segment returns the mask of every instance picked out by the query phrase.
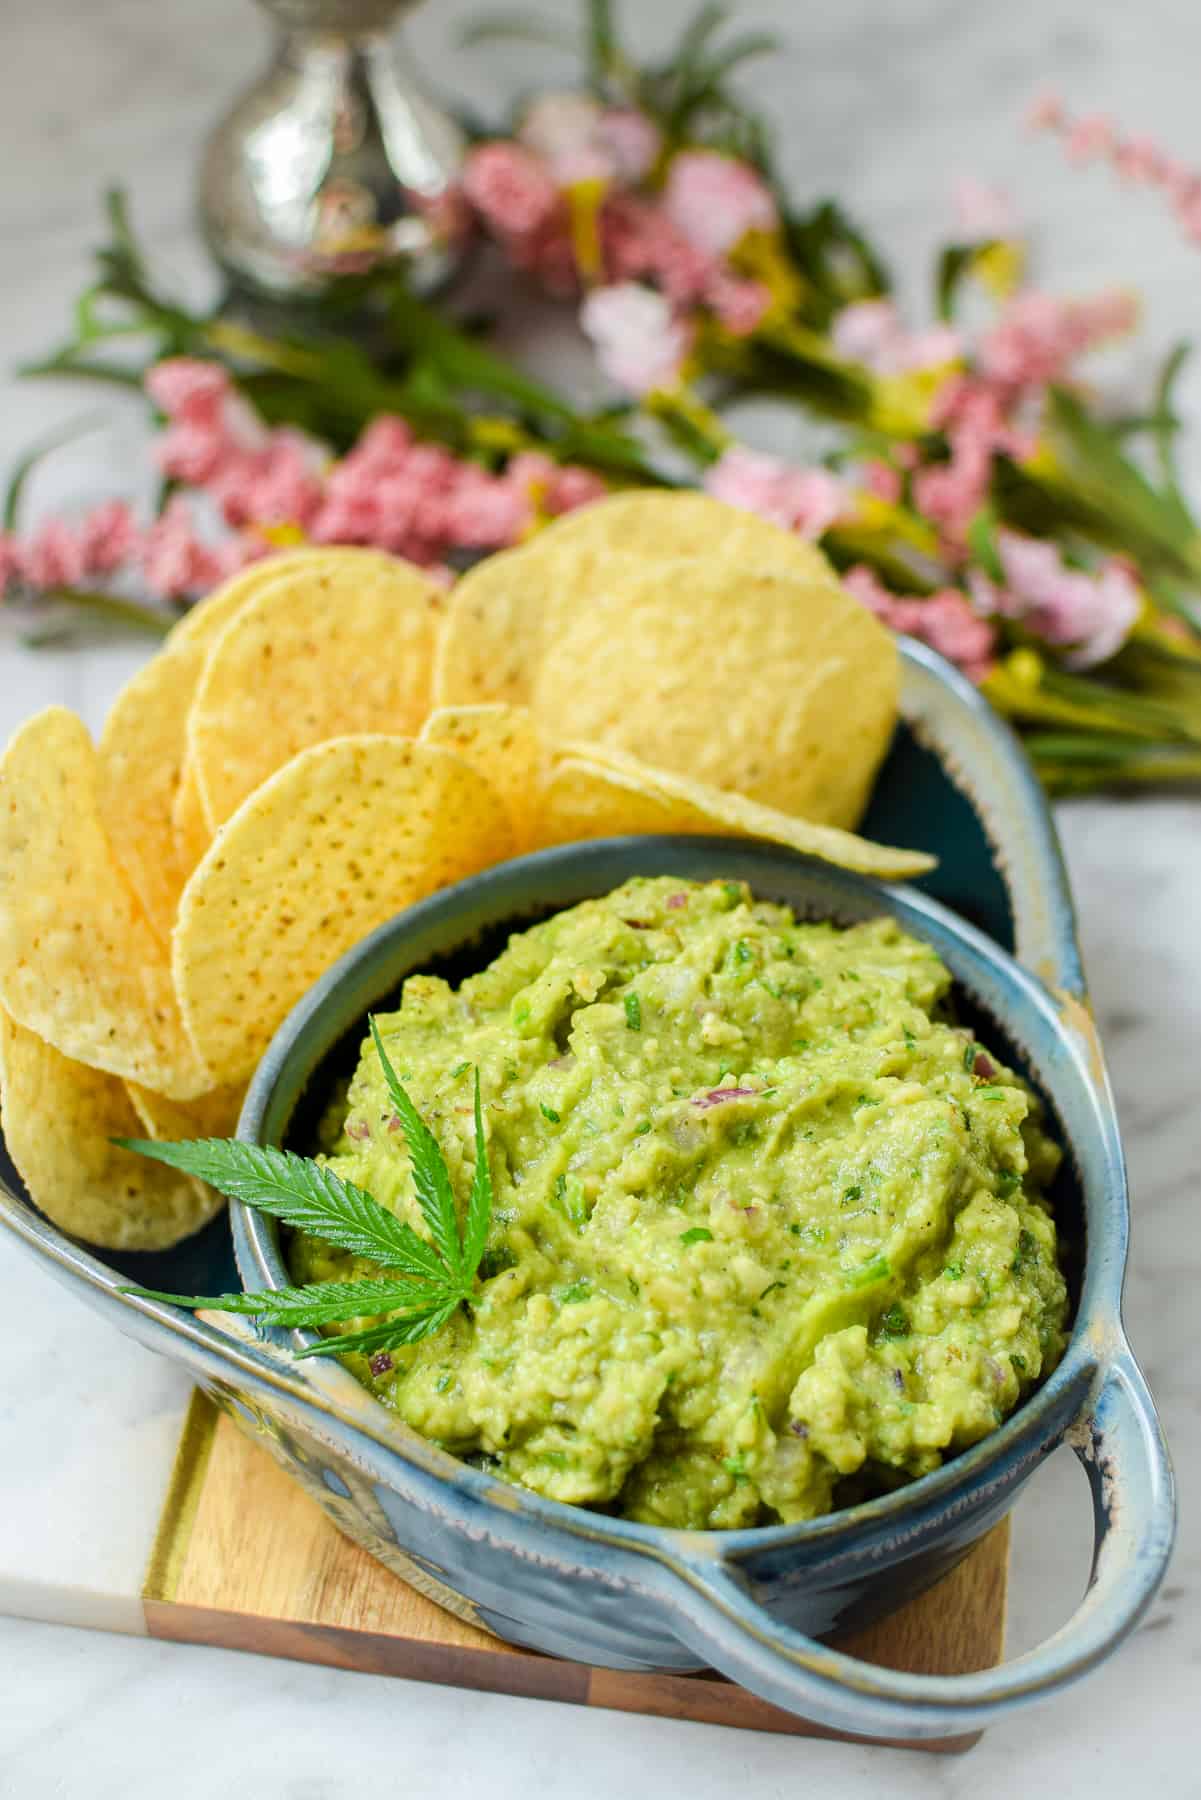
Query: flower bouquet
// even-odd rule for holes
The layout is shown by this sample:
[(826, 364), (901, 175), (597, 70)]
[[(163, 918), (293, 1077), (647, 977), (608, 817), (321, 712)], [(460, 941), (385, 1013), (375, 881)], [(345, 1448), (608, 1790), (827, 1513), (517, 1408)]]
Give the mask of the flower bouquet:
[[(251, 328), (225, 305), (200, 314), (162, 292), (132, 234), (123, 198), (109, 199), (110, 237), (67, 344), (26, 373), (140, 384), (157, 414), (161, 504), (144, 525), (118, 500), (75, 522), (52, 519), (26, 530), (20, 515), (28, 458), (10, 483), (0, 544), (0, 585), (15, 603), (66, 602), (159, 626), (242, 562), (301, 542), (376, 544), (451, 578), (474, 555), (527, 538), (549, 519), (619, 486), (692, 483), (820, 543), (855, 595), (884, 621), (948, 655), (1022, 728), (1041, 776), (1056, 791), (1195, 778), (1201, 773), (1201, 531), (1176, 477), (1173, 391), (1187, 348), (1172, 350), (1147, 406), (1119, 411), (1088, 383), (1090, 353), (1135, 329), (1138, 305), (1124, 290), (1061, 300), (1028, 284), (1025, 252), (1004, 196), (973, 183), (960, 184), (956, 235), (936, 260), (931, 319), (914, 328), (900, 316), (883, 259), (835, 202), (797, 208), (776, 173), (766, 125), (742, 104), (734, 85), (742, 64), (777, 47), (765, 34), (729, 32), (723, 7), (704, 5), (660, 63), (639, 67), (620, 44), (611, 4), (590, 0), (571, 88), (533, 98), (499, 131), (473, 130), (460, 195), (511, 277), (573, 309), (614, 392), (611, 406), (589, 413), (489, 348), (477, 325), (415, 300), (389, 269), (344, 282), (320, 311), (281, 334)], [(1189, 237), (1201, 236), (1201, 181), (1154, 146), (1043, 98), (1030, 123), (1058, 134), (1073, 159), (1107, 158), (1121, 177), (1164, 192)], [(791, 462), (740, 441), (730, 423), (734, 403), (765, 397), (821, 426), (821, 454)], [(469, 37), (563, 34), (525, 19), (480, 19)]]

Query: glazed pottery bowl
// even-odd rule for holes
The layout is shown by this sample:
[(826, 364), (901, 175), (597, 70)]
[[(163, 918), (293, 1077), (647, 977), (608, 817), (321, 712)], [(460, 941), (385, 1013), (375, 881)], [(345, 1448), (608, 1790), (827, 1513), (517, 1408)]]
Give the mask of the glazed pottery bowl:
[[(1109, 1653), (1140, 1618), (1162, 1576), (1174, 1530), (1171, 1470), (1153, 1405), (1124, 1336), (1119, 1312), (1129, 1216), (1115, 1113), (1084, 992), (1068, 896), (1049, 818), (1019, 748), (977, 695), (925, 650), (906, 647), (905, 731), (878, 790), (868, 829), (937, 849), (944, 860), (929, 892), (876, 885), (773, 846), (738, 839), (634, 838), (562, 847), (500, 866), (410, 908), (351, 952), (308, 995), (278, 1033), (251, 1086), (238, 1134), (271, 1145), (302, 1138), (339, 1055), (362, 1038), (366, 1012), (389, 1002), (407, 973), (457, 960), (457, 973), (490, 958), (505, 931), (642, 874), (746, 879), (757, 896), (788, 902), (800, 915), (848, 922), (887, 913), (938, 951), (953, 973), (964, 1014), (1041, 1088), (1069, 1157), (1055, 1201), (1064, 1237), (1075, 1248), (1073, 1333), (1061, 1365), (1003, 1426), (935, 1472), (893, 1493), (804, 1524), (694, 1534), (649, 1527), (552, 1502), (457, 1461), (407, 1428), (338, 1364), (292, 1361), (289, 1339), (120, 1294), (122, 1274), (66, 1242), (14, 1194), (0, 1196), (0, 1216), (50, 1265), (133, 1334), (188, 1363), (207, 1390), (259, 1437), (352, 1538), (444, 1605), (515, 1643), (592, 1664), (635, 1670), (715, 1667), (772, 1702), (837, 1730), (900, 1740), (955, 1736), (1077, 1678)], [(1004, 1514), (1042, 1458), (1066, 1439), (1085, 1463), (1093, 1489), (1096, 1551), (1090, 1588), (1073, 1619), (1044, 1646), (998, 1669), (954, 1677), (921, 1676), (866, 1665), (823, 1645), (822, 1638), (898, 1606), (941, 1576)], [(247, 1288), (286, 1282), (275, 1222), (236, 1207), (231, 1222), (239, 1272)], [(123, 1258), (124, 1276), (176, 1291), (220, 1291), (211, 1278), (227, 1247), (217, 1235), (192, 1245), (190, 1267)]]

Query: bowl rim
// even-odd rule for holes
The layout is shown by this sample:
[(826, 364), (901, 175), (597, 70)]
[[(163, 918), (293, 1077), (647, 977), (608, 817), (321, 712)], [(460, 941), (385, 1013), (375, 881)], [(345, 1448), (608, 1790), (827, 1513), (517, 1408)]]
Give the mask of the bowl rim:
[[(343, 987), (393, 939), (411, 936), (469, 894), (530, 870), (550, 872), (564, 863), (633, 851), (651, 856), (665, 845), (688, 846), (708, 854), (738, 854), (807, 871), (843, 887), (951, 938), (1003, 978), (1066, 1051), (1092, 1107), (1107, 1156), (1107, 1229), (1086, 1234), (1080, 1292), (1067, 1346), (1057, 1367), (1001, 1424), (930, 1472), (892, 1491), (809, 1520), (737, 1528), (692, 1530), (648, 1524), (555, 1500), (462, 1461), (406, 1424), (337, 1361), (297, 1363), (297, 1375), (311, 1384), (314, 1400), (360, 1431), (370, 1418), (369, 1435), (407, 1465), (496, 1512), (515, 1514), (573, 1536), (606, 1540), (645, 1552), (686, 1538), (691, 1544), (708, 1543), (732, 1560), (766, 1550), (824, 1546), (832, 1538), (856, 1538), (856, 1550), (900, 1524), (918, 1531), (948, 1500), (986, 1485), (990, 1471), (1038, 1456), (1061, 1439), (1067, 1426), (1057, 1423), (1066, 1406), (1074, 1416), (1098, 1377), (1125, 1346), (1119, 1308), (1128, 1237), (1128, 1202), (1117, 1122), (1107, 1090), (1098, 1083), (1085, 1046), (1042, 981), (984, 933), (942, 903), (906, 884), (879, 882), (772, 843), (743, 838), (666, 835), (584, 840), (506, 860), (403, 909), (344, 954), (304, 995), (273, 1036), (248, 1089), (237, 1133), (247, 1141), (261, 1142), (261, 1121), (302, 1037), (333, 1007)], [(264, 1286), (286, 1284), (276, 1222), (237, 1202), (230, 1202), (235, 1254), (244, 1289), (250, 1269)], [(301, 1330), (265, 1332), (277, 1344), (312, 1342), (318, 1334)], [(338, 1402), (341, 1390), (366, 1417), (354, 1420)], [(332, 1045), (329, 1040), (313, 1061), (319, 1065)]]

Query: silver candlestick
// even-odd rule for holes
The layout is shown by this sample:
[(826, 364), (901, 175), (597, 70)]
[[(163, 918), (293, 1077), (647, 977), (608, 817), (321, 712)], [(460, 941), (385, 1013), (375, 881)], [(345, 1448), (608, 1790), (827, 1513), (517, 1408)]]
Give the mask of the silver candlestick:
[(279, 299), (320, 296), (340, 275), (364, 273), (383, 262), (403, 263), (415, 292), (428, 292), (446, 280), (459, 264), (466, 239), (466, 222), (454, 185), (465, 145), (458, 127), (417, 88), (390, 28), (416, 0), (258, 0), (279, 27), (275, 55), (264, 75), (235, 103), (210, 140), (201, 166), (199, 200), (202, 229), (213, 253), (236, 285)]

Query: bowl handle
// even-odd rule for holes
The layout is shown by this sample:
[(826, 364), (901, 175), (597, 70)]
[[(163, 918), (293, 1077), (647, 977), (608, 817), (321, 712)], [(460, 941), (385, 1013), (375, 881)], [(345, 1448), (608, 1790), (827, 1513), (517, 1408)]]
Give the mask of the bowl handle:
[(907, 1742), (953, 1737), (978, 1729), (1021, 1704), (1051, 1693), (1092, 1669), (1134, 1628), (1153, 1598), (1171, 1552), (1175, 1523), (1174, 1484), (1167, 1449), (1147, 1386), (1128, 1348), (1123, 1348), (1068, 1438), (1088, 1473), (1094, 1509), (1094, 1559), (1088, 1590), (1070, 1621), (1037, 1648), (994, 1669), (953, 1676), (913, 1674), (872, 1665), (828, 1647), (779, 1622), (757, 1603), (746, 1579), (718, 1554), (711, 1561), (687, 1554), (675, 1559), (670, 1600), (684, 1616), (676, 1626), (680, 1637), (722, 1673), (780, 1707), (842, 1733)]

